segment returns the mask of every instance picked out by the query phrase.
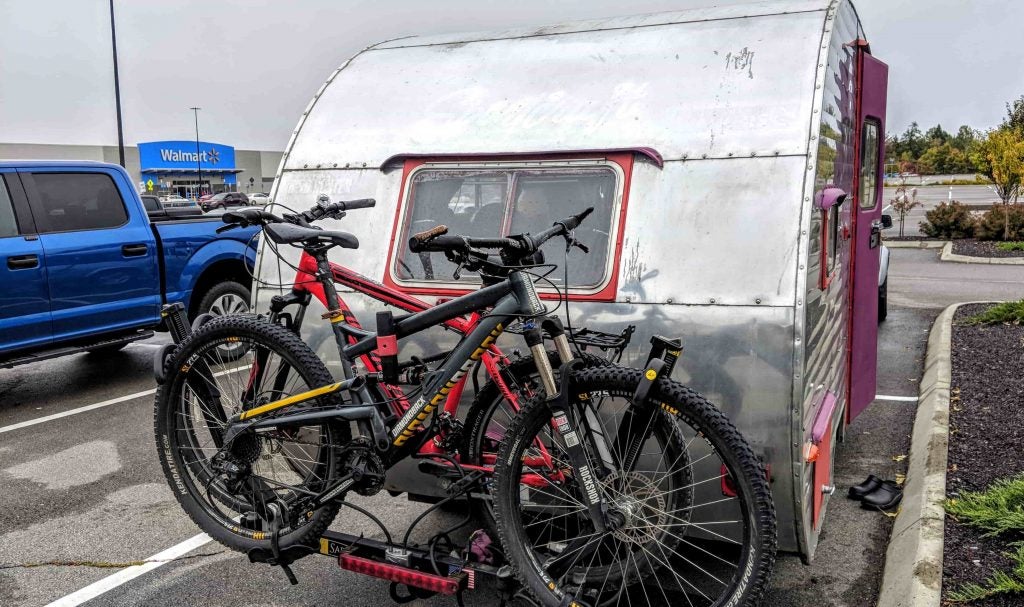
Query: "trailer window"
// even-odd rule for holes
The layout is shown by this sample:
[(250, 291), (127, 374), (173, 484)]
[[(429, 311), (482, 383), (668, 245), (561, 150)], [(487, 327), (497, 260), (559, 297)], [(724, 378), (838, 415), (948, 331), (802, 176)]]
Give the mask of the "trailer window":
[[(394, 270), (397, 280), (405, 282), (453, 282), (456, 268), (442, 253), (411, 253), (407, 245), (410, 236), (438, 225), (447, 225), (449, 233), (478, 237), (492, 237), (523, 233), (536, 233), (549, 227), (557, 220), (579, 212), (588, 207), (594, 207), (594, 212), (577, 231), (576, 238), (591, 249), (588, 256), (576, 250), (569, 256), (569, 282), (571, 287), (594, 288), (606, 282), (609, 272), (608, 264), (613, 245), (611, 237), (619, 184), (618, 173), (609, 166), (574, 166), (542, 167), (531, 166), (503, 168), (422, 168), (413, 172), (407, 184), (406, 208)], [(547, 260), (561, 266), (564, 262), (564, 241), (553, 239), (541, 248)], [(457, 282), (478, 281), (478, 275), (462, 272)], [(556, 283), (563, 282), (562, 268), (548, 277)]]
[(859, 206), (863, 209), (872, 209), (877, 203), (877, 180), (879, 165), (879, 134), (880, 130), (878, 122), (872, 119), (868, 119), (863, 126), (862, 137), (861, 153)]

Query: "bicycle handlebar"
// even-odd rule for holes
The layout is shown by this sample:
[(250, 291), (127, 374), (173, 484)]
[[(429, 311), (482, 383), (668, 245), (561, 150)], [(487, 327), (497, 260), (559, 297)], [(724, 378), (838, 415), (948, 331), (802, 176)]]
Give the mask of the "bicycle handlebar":
[(519, 257), (527, 257), (537, 251), (542, 244), (553, 237), (560, 235), (567, 235), (579, 225), (593, 212), (593, 207), (589, 207), (580, 213), (556, 222), (549, 228), (535, 235), (524, 234), (503, 238), (476, 238), (458, 235), (447, 235), (448, 228), (442, 225), (414, 235), (409, 239), (409, 250), (414, 253), (435, 251), (442, 252), (470, 252), (474, 249), (501, 249), (505, 253), (513, 253)]
[(238, 227), (246, 227), (250, 225), (264, 225), (270, 223), (292, 223), (298, 225), (307, 225), (311, 222), (327, 217), (339, 219), (344, 216), (346, 211), (375, 207), (376, 201), (370, 198), (330, 203), (326, 195), (321, 195), (316, 206), (296, 215), (287, 215), (281, 217), (259, 209), (244, 209), (236, 211), (227, 212), (222, 215), (222, 220), (226, 225), (217, 229), (218, 233)]

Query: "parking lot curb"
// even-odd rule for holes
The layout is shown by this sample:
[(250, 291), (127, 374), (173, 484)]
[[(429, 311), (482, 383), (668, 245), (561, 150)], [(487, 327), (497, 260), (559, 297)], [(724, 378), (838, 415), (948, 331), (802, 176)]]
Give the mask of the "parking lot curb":
[(1024, 265), (1024, 257), (1014, 258), (982, 257), (962, 255), (952, 253), (952, 242), (947, 242), (943, 247), (940, 259), (947, 262), (981, 264), (1006, 265)]
[(941, 598), (944, 528), (944, 506), (946, 478), (951, 370), (951, 338), (953, 317), (960, 304), (953, 304), (945, 309), (935, 321), (930, 334), (922, 379), (902, 503), (891, 533), (877, 607), (939, 607)]
[(926, 249), (941, 248), (949, 243), (946, 241), (930, 241), (926, 240), (906, 241), (897, 241), (883, 240), (883, 244), (890, 249), (897, 248), (905, 248)]

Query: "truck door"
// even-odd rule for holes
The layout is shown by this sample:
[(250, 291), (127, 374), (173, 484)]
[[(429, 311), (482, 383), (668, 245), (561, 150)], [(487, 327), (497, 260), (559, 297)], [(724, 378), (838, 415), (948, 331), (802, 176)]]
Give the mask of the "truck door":
[(851, 210), (853, 221), (853, 286), (851, 298), (850, 381), (850, 404), (847, 421), (850, 422), (872, 402), (876, 396), (879, 277), (881, 244), (880, 225), (882, 206), (881, 162), (884, 155), (884, 134), (887, 88), (887, 66), (870, 55), (866, 45), (860, 45), (858, 53), (858, 76), (857, 81), (858, 107), (857, 152), (855, 163), (854, 205)]
[(21, 348), (44, 346), (51, 338), (50, 314), (47, 276), (43, 251), (23, 189), (17, 173), (12, 169), (0, 170), (0, 351), (7, 352)]
[(150, 325), (158, 320), (161, 301), (160, 277), (155, 239), (146, 215), (134, 200), (134, 194), (121, 175), (104, 170), (33, 169), (30, 173), (23, 172), (22, 177), (39, 231), (46, 263), (53, 338), (54, 342)]

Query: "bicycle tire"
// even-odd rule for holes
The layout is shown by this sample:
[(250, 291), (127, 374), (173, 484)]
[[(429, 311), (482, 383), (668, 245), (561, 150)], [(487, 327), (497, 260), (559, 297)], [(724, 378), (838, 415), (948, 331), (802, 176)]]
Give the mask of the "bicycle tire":
[[(207, 470), (206, 499), (197, 483), (203, 474), (190, 474), (191, 469), (200, 467), (199, 449), (184, 442), (196, 431), (184, 427), (186, 416), (179, 409), (186, 386), (201, 403), (204, 396), (224, 410), (221, 398), (214, 399), (200, 392), (207, 381), (190, 381), (190, 375), (205, 353), (215, 352), (221, 343), (239, 343), (262, 346), (290, 367), (306, 385), (304, 389), (312, 389), (334, 383), (334, 379), (321, 360), (290, 330), (252, 315), (221, 316), (209, 321), (183, 341), (175, 351), (167, 366), (169, 373), (166, 381), (158, 389), (155, 400), (154, 423), (158, 454), (164, 474), (180, 505), (195, 523), (214, 539), (232, 549), (247, 553), (252, 548), (271, 549), (270, 533), (266, 530), (248, 528), (221, 514), (219, 506), (242, 509), (248, 502), (214, 483), (212, 471)], [(279, 454), (297, 476), (301, 468), (323, 466), (324, 474), (318, 485), (328, 486), (338, 476), (341, 454), (339, 447), (350, 443), (350, 430), (347, 424), (332, 422), (315, 424), (323, 439), (315, 460), (308, 464), (293, 451), (285, 452), (284, 441), (278, 440)], [(280, 533), (279, 547), (314, 543), (335, 517), (341, 505), (335, 500), (310, 513), (305, 512), (300, 520)], [(256, 439), (261, 452), (275, 439)], [(319, 398), (319, 404), (327, 404), (333, 396)], [(276, 399), (288, 393), (275, 393)], [(235, 358), (229, 364), (240, 365)], [(284, 431), (297, 435), (300, 431)], [(211, 435), (216, 431), (208, 428)]]
[[(507, 405), (507, 401), (492, 378), (487, 380), (473, 400), (464, 422), (464, 438), (460, 447), (460, 456), (463, 462), (475, 465), (484, 465), (485, 441), (494, 445), (499, 445), (502, 437), (496, 436), (491, 426), (500, 407)], [(518, 358), (505, 369), (512, 380), (508, 388), (522, 392), (521, 401), (525, 402), (541, 385), (533, 356)], [(485, 529), (496, 539), (497, 528), (489, 501), (485, 499), (475, 499), (470, 501), (474, 515), (485, 525)], [(614, 364), (606, 358), (583, 351), (579, 356), (587, 367), (608, 366)], [(546, 352), (551, 364), (556, 371), (560, 364), (560, 359), (554, 350)], [(503, 413), (509, 423), (514, 415), (509, 409)], [(485, 480), (485, 490), (488, 490), (490, 483)], [(497, 453), (497, 448), (490, 452)]]
[[(723, 479), (727, 474), (735, 493), (740, 520), (743, 530), (737, 547), (730, 549), (738, 555), (727, 583), (719, 579), (724, 588), (717, 597), (706, 597), (708, 606), (756, 606), (766, 591), (774, 564), (777, 542), (775, 514), (768, 483), (762, 464), (740, 433), (724, 414), (693, 390), (671, 380), (657, 379), (649, 394), (648, 401), (694, 430), (694, 440), (699, 436), (711, 451), (721, 457)], [(523, 525), (520, 502), (525, 485), (519, 484), (525, 450), (531, 446), (535, 433), (543, 432), (550, 426), (551, 413), (545, 400), (533, 399), (525, 406), (509, 428), (508, 435), (518, 439), (504, 441), (498, 456), (495, 479), (495, 512), (501, 543), (519, 580), (541, 604), (551, 606), (574, 604), (618, 604), (628, 584), (621, 584), (613, 601), (604, 595), (605, 585), (587, 594), (585, 575), (573, 571), (575, 560), (558, 580), (548, 575), (544, 565), (556, 560), (531, 547), (532, 540)], [(627, 399), (625, 407), (635, 407), (630, 400), (641, 380), (641, 370), (616, 367), (582, 369), (573, 376), (571, 406), (579, 402), (578, 395), (603, 394)], [(646, 599), (649, 578), (671, 581), (670, 574), (678, 580), (680, 576), (673, 567), (677, 554), (664, 555), (661, 565), (646, 557), (648, 564), (641, 568), (639, 556), (634, 559), (637, 573), (632, 582), (641, 584)], [(615, 538), (594, 532), (598, 543), (591, 561), (599, 555), (602, 543)], [(666, 527), (700, 528), (702, 523), (691, 523), (688, 518), (685, 524), (665, 523)], [(658, 587), (668, 604), (667, 593), (659, 580)], [(616, 545), (611, 557), (617, 560), (620, 547)], [(687, 511), (712, 503), (692, 504)], [(659, 537), (672, 533), (658, 528)], [(636, 549), (637, 554), (649, 552), (641, 546)], [(567, 496), (571, 491), (566, 483), (563, 490)], [(687, 601), (694, 597), (686, 587)], [(651, 587), (657, 602), (662, 600)], [(579, 530), (577, 537), (587, 537)], [(698, 593), (701, 589), (690, 583)]]

